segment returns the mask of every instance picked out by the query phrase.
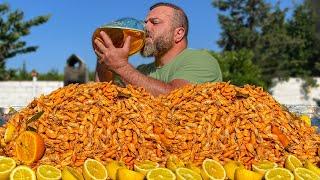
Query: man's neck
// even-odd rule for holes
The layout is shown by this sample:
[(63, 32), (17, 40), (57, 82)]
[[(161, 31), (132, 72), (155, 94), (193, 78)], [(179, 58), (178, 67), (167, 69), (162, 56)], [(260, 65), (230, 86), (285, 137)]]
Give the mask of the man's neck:
[(166, 53), (160, 57), (155, 57), (155, 61), (156, 67), (161, 67), (170, 62), (179, 54), (188, 47), (186, 46), (188, 45), (180, 45), (176, 46), (172, 48)]

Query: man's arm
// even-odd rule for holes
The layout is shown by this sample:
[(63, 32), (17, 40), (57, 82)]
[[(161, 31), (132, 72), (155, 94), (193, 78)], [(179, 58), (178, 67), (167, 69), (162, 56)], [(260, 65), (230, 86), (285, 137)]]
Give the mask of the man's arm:
[(168, 83), (163, 82), (147, 76), (141, 73), (137, 70), (130, 64), (128, 64), (118, 69), (117, 68), (117, 73), (121, 76), (124, 81), (128, 83), (136, 86), (143, 87), (150, 93), (155, 96), (157, 96), (161, 94), (166, 94), (175, 89), (186, 85), (190, 83), (189, 82), (185, 80), (181, 79), (175, 79)]
[(114, 76), (112, 71), (108, 70), (108, 67), (103, 63), (99, 63), (99, 61), (97, 60), (95, 76), (95, 81), (98, 82), (108, 82), (112, 81)]
[[(180, 79), (173, 80), (169, 83), (165, 83), (161, 81), (154, 79), (143, 74), (136, 70), (132, 65), (128, 63), (128, 57), (130, 45), (130, 41), (131, 37), (129, 35), (126, 39), (122, 48), (115, 48), (109, 36), (105, 32), (101, 31), (100, 34), (103, 40), (103, 43), (95, 39), (96, 46), (97, 44), (98, 49), (95, 49), (96, 54), (100, 57), (102, 63), (99, 63), (105, 65), (101, 71), (108, 69), (112, 70), (116, 73), (120, 75), (123, 80), (127, 83), (137, 86), (145, 88), (148, 92), (155, 96), (162, 94), (168, 93), (174, 89), (185, 85), (189, 83), (188, 81)], [(98, 79), (102, 81), (102, 75), (106, 75), (104, 73), (100, 74), (98, 70)], [(101, 66), (98, 68), (102, 68)]]

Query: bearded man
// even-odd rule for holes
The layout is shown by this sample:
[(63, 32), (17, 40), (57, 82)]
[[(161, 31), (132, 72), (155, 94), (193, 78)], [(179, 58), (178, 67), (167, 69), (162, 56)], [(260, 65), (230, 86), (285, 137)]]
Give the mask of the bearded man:
[(96, 40), (94, 41), (98, 48), (95, 50), (98, 55), (99, 61), (97, 62), (96, 77), (96, 81), (107, 81), (110, 75), (108, 69), (119, 75), (126, 84), (142, 87), (155, 96), (162, 94), (166, 94), (175, 89), (190, 84), (222, 81), (221, 71), (217, 60), (204, 50), (196, 50), (188, 48), (188, 19), (184, 11), (179, 7), (170, 3), (157, 3), (151, 7), (149, 12), (145, 20), (145, 28), (146, 34), (145, 45), (141, 51), (141, 55), (147, 57), (154, 57), (156, 61), (147, 65), (141, 65), (136, 69), (128, 62), (128, 58), (130, 43), (130, 37), (127, 37), (122, 48), (115, 48), (107, 34), (102, 31), (100, 32), (103, 42)]

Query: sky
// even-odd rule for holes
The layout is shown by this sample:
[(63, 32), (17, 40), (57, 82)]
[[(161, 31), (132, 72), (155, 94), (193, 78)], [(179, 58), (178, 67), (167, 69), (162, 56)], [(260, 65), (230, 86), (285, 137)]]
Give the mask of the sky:
[[(109, 22), (125, 17), (132, 17), (140, 20), (144, 20), (151, 6), (160, 1), (150, 0), (68, 0), (63, 1), (55, 0), (0, 0), (1, 3), (8, 3), (12, 11), (18, 9), (24, 12), (24, 20), (29, 20), (37, 16), (50, 14), (51, 16), (48, 22), (39, 26), (32, 27), (29, 35), (23, 38), (29, 46), (40, 46), (36, 52), (21, 55), (8, 59), (7, 64), (7, 68), (21, 68), (24, 61), (28, 71), (35, 70), (42, 73), (52, 70), (57, 70), (62, 73), (66, 64), (66, 60), (73, 54), (77, 55), (86, 63), (89, 70), (94, 71), (96, 63), (96, 56), (93, 50), (91, 41), (92, 35), (96, 28)], [(211, 5), (212, 0), (203, 0), (199, 1), (193, 0), (170, 0), (164, 2), (170, 2), (175, 4), (184, 9), (189, 19), (189, 47), (197, 49), (207, 49), (215, 51), (221, 51), (216, 42), (220, 37), (221, 29), (217, 18), (218, 10)], [(129, 61), (135, 66), (139, 64), (151, 62), (152, 58), (143, 58), (138, 53), (129, 58)], [(280, 7), (293, 7), (291, 0), (280, 1)], [(276, 0), (266, 0), (274, 4)]]

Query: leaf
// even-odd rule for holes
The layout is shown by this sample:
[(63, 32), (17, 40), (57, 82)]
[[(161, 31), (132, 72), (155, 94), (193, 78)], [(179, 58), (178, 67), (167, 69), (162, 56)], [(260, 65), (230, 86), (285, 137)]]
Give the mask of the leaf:
[(25, 122), (28, 124), (39, 119), (42, 115), (44, 112), (45, 111), (42, 111), (38, 112), (32, 117)]

